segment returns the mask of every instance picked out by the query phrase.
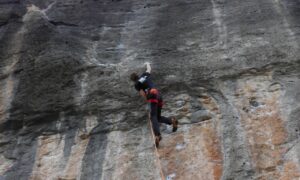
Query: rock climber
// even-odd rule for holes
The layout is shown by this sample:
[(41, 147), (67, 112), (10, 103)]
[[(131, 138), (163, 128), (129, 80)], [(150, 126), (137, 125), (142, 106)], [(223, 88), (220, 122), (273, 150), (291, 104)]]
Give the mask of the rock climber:
[(151, 80), (151, 68), (150, 63), (147, 62), (145, 63), (146, 67), (146, 72), (144, 72), (140, 77), (137, 73), (133, 73), (130, 75), (130, 79), (135, 83), (134, 86), (135, 88), (139, 93), (150, 105), (150, 117), (154, 134), (155, 136), (155, 144), (157, 148), (159, 144), (159, 142), (162, 139), (159, 126), (159, 123), (163, 123), (174, 126), (173, 127), (173, 132), (177, 131), (178, 126), (178, 122), (173, 116), (172, 118), (161, 116), (161, 112), (163, 105), (163, 101), (162, 96), (158, 90), (155, 87), (152, 81)]

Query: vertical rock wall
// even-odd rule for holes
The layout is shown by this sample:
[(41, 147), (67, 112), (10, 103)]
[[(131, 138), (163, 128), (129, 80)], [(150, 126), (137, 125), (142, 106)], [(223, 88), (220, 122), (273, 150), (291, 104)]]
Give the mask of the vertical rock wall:
[[(287, 180), (300, 178), (300, 146), (299, 142), (300, 124), (299, 114), (300, 30), (300, 3), (296, 0), (244, 0), (169, 0), (163, 1), (107, 0), (0, 0), (0, 179), (66, 180), (77, 179), (174, 179), (278, 179)], [(172, 134), (170, 126), (161, 125), (163, 139), (156, 154), (148, 125), (146, 104), (137, 95), (128, 79), (128, 75), (135, 71), (142, 72), (145, 60), (151, 62), (153, 69), (152, 78), (166, 99), (163, 115), (177, 117), (180, 124), (178, 132)]]

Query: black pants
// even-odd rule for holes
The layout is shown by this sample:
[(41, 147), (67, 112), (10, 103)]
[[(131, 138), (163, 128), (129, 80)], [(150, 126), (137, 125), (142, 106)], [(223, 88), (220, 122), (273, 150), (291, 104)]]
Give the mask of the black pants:
[(171, 118), (169, 118), (162, 116), (161, 115), (162, 106), (157, 103), (150, 102), (150, 116), (152, 124), (152, 126), (155, 136), (159, 136), (160, 134), (160, 132), (159, 123), (163, 123), (171, 125), (172, 123), (172, 122)]

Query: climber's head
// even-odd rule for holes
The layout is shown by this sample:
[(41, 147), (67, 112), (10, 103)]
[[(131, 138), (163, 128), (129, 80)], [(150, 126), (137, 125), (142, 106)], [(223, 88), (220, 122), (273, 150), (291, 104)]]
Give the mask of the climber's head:
[(130, 75), (130, 79), (135, 82), (138, 81), (139, 77), (137, 73), (135, 72)]

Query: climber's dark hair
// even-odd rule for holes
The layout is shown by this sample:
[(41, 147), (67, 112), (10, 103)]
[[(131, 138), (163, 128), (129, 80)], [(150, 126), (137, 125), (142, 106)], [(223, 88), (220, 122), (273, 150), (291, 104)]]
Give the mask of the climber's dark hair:
[(136, 81), (140, 78), (139, 77), (137, 73), (135, 72), (130, 75), (130, 79), (135, 82)]

